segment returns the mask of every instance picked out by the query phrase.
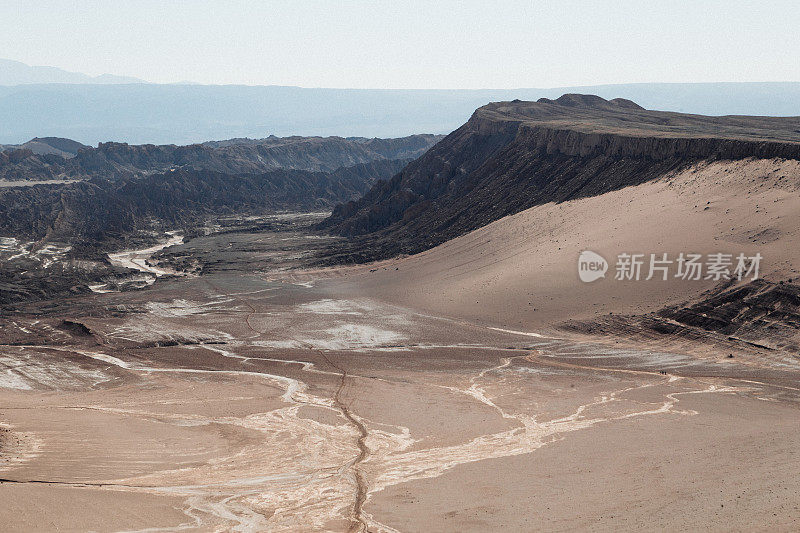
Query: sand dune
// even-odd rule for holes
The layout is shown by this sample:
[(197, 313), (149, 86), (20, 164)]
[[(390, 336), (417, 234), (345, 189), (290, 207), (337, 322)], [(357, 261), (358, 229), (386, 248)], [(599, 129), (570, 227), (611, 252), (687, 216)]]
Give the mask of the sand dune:
[[(762, 253), (761, 272), (766, 279), (777, 281), (800, 277), (800, 237), (797, 216), (800, 211), (800, 162), (792, 160), (751, 160), (704, 162), (671, 174), (659, 180), (589, 198), (538, 206), (505, 218), (425, 252), (410, 257), (373, 264), (342, 280), (328, 282), (344, 291), (354, 290), (444, 315), (489, 322), (496, 326), (529, 332), (570, 319), (587, 319), (609, 313), (644, 313), (687, 300), (716, 285), (713, 280), (687, 281), (677, 279), (642, 281), (614, 281), (613, 265), (619, 253), (669, 254), (672, 259), (680, 253)], [(598, 252), (611, 264), (605, 278), (589, 284), (579, 281), (576, 262), (582, 249)]]

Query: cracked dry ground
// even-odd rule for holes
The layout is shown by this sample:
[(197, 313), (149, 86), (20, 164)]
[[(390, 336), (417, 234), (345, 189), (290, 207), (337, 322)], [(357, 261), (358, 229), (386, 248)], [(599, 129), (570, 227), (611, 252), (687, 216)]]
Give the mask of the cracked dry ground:
[[(435, 531), (708, 527), (792, 529), (799, 517), (800, 419), (796, 401), (800, 369), (794, 363), (704, 359), (650, 349), (615, 349), (545, 333), (497, 330), (481, 324), (431, 316), (370, 298), (344, 299), (331, 283), (297, 285), (268, 282), (258, 277), (229, 274), (164, 283), (155, 291), (96, 295), (82, 302), (75, 316), (4, 320), (0, 353), (0, 518), (4, 530)], [(82, 322), (92, 333), (80, 335), (60, 327), (62, 317)]]

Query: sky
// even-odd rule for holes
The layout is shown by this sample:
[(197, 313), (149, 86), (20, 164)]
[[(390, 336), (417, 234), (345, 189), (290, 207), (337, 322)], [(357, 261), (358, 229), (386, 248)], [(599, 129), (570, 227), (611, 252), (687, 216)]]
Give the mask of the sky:
[(95, 75), (106, 73), (131, 76), (158, 83), (189, 81), (207, 84), (290, 85), (309, 87), (360, 88), (496, 88), (545, 87), (645, 82), (800, 81), (800, 5), (795, 1), (638, 0), (578, 1), (424, 1), (199, 0), (189, 1), (149, 0), (77, 1), (1, 0), (0, 5), (0, 57)]

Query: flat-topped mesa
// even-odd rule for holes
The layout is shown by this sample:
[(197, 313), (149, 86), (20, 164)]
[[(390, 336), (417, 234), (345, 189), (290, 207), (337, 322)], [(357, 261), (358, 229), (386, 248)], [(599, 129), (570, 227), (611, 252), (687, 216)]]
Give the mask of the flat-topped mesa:
[(747, 157), (800, 159), (800, 117), (707, 116), (647, 110), (629, 100), (621, 99), (606, 100), (596, 95), (566, 94), (555, 100), (543, 98), (535, 102), (516, 101), (492, 103), (478, 109), (469, 121), (477, 123), (485, 121), (517, 124), (516, 133), (523, 136), (536, 147), (567, 154), (585, 156), (592, 152), (633, 157), (642, 156), (658, 158), (677, 157), (739, 159)]
[(416, 253), (501, 218), (539, 204), (597, 195), (659, 178), (683, 166), (706, 160), (757, 158), (800, 159), (800, 117), (706, 116), (647, 110), (633, 102), (622, 99), (607, 100), (595, 95), (566, 94), (554, 100), (495, 102), (477, 109), (469, 120), (388, 181), (377, 183), (361, 200), (338, 206), (323, 225), (342, 235), (366, 235), (334, 260), (369, 260), (401, 253)]

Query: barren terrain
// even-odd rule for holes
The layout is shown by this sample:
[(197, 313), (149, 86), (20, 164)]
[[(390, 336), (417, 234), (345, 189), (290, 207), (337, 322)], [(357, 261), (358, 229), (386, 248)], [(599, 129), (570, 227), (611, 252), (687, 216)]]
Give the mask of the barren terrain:
[[(18, 314), (3, 321), (0, 376), (2, 522), (7, 530), (459, 531), (564, 529), (794, 529), (800, 521), (798, 402), (800, 366), (795, 353), (732, 343), (723, 347), (668, 337), (640, 339), (620, 334), (593, 335), (563, 328), (565, 320), (656, 310), (677, 299), (694, 297), (713, 284), (598, 281), (588, 285), (577, 281), (576, 254), (588, 245), (609, 257), (621, 250), (709, 250), (729, 247), (763, 251), (767, 278), (794, 273), (793, 187), (780, 177), (795, 163), (753, 162), (700, 166), (655, 182), (565, 204), (535, 207), (417, 256), (368, 265), (317, 270), (285, 270), (302, 256), (304, 241), (324, 242), (298, 233), (220, 233), (167, 248), (149, 260), (152, 250), (113, 256), (160, 278), (145, 291), (100, 293), (60, 303), (47, 314)], [(170, 279), (166, 270), (194, 257), (204, 275)], [(757, 172), (771, 177), (769, 188), (756, 186), (744, 178)], [(752, 202), (764, 207), (771, 217), (749, 215)], [(637, 207), (609, 213), (607, 206), (627, 203)]]
[(18, 319), (4, 323), (0, 407), (4, 427), (2, 447), (2, 520), (6, 530), (309, 530), (431, 531), (559, 528), (678, 527), (745, 528), (770, 525), (788, 528), (800, 518), (795, 496), (799, 477), (796, 386), (800, 365), (703, 359), (672, 352), (623, 348), (526, 331), (508, 331), (470, 321), (442, 318), (369, 298), (342, 299), (320, 287), (268, 282), (256, 276), (227, 274), (161, 284), (157, 295), (150, 291), (96, 295), (91, 305), (101, 316), (81, 316), (79, 327), (53, 319)]
[[(370, 532), (632, 530), (796, 531), (800, 525), (800, 291), (797, 119), (715, 118), (648, 112), (629, 102), (571, 96), (555, 102), (493, 104), (387, 182), (379, 182), (359, 201), (339, 205), (323, 224), (331, 184), (323, 179), (320, 198), (305, 198), (303, 185), (288, 187), (293, 196), (304, 197), (303, 212), (233, 211), (207, 219), (194, 212), (176, 227), (159, 218), (142, 235), (112, 235), (116, 247), (83, 258), (42, 224), (42, 241), (20, 235), (0, 238), (0, 260), (8, 264), (0, 324), (0, 523), (3, 531), (327, 531)], [(614, 264), (621, 253), (676, 257), (683, 253), (761, 256), (759, 274), (745, 279), (661, 277), (617, 280)], [(608, 261), (606, 276), (588, 283), (579, 279), (578, 256), (589, 249)], [(627, 119), (641, 120), (630, 139), (619, 135)], [(694, 122), (719, 127), (719, 137), (709, 138)]]

